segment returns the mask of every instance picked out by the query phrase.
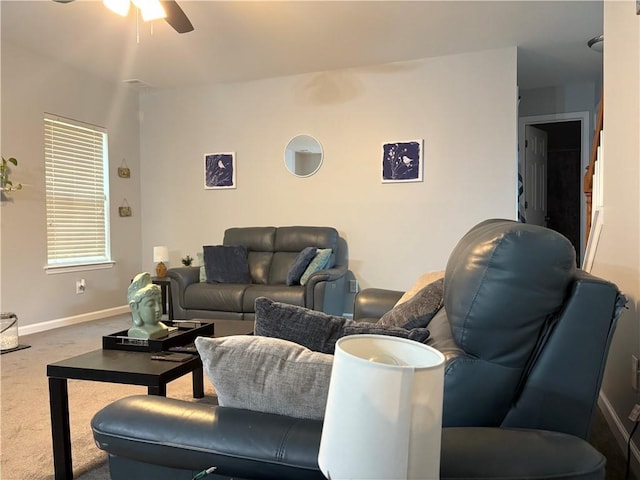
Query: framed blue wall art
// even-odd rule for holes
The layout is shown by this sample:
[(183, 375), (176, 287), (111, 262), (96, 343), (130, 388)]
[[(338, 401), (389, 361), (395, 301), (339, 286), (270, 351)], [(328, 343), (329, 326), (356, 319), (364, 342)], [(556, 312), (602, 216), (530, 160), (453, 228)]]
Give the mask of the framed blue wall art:
[(204, 155), (204, 171), (205, 189), (231, 189), (236, 188), (236, 178), (235, 151), (228, 153), (213, 153)]
[(382, 169), (382, 183), (415, 182), (421, 182), (423, 179), (423, 140), (415, 140), (414, 141), (387, 143), (383, 144)]

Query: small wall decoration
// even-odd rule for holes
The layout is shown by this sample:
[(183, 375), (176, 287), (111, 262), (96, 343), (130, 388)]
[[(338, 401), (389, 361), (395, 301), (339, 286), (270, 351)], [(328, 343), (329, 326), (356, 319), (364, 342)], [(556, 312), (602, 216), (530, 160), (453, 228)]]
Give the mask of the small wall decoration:
[(130, 170), (127, 164), (125, 159), (123, 158), (121, 165), (118, 168), (118, 176), (122, 178), (130, 178)]
[(411, 182), (421, 182), (423, 179), (423, 140), (414, 140), (414, 141), (387, 143), (383, 144), (382, 171), (382, 183)]
[(121, 206), (119, 206), (119, 216), (122, 217), (128, 217), (132, 216), (132, 212), (131, 209), (125, 197)]
[(232, 189), (236, 188), (235, 160), (235, 151), (228, 153), (217, 153), (205, 154), (204, 159), (205, 189)]

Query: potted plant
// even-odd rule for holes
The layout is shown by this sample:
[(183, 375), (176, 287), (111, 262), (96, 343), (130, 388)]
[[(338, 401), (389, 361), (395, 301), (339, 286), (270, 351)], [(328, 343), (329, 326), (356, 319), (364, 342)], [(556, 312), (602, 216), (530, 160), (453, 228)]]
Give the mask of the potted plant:
[(9, 178), (10, 171), (9, 168), (9, 164), (15, 166), (19, 165), (17, 159), (13, 157), (6, 159), (3, 156), (0, 166), (0, 190), (10, 191), (11, 190), (18, 190), (22, 189), (22, 184), (18, 184), (18, 185), (14, 187), (12, 182)]
[(189, 255), (188, 255), (180, 260), (184, 266), (191, 266), (193, 261), (193, 258)]

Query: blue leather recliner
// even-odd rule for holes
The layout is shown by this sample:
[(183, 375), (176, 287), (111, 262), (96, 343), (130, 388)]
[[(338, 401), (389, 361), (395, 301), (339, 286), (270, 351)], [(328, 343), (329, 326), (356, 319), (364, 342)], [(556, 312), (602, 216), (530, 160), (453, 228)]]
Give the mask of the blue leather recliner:
[[(446, 267), (444, 283), (444, 306), (429, 323), (429, 344), (443, 352), (446, 358), (441, 465), (441, 479), (526, 479), (546, 478), (569, 479), (605, 479), (605, 458), (585, 441), (594, 410), (615, 323), (627, 300), (614, 284), (577, 269), (574, 250), (568, 240), (553, 230), (506, 220), (488, 220), (473, 227), (453, 249)], [(213, 478), (278, 479), (323, 479), (316, 462), (323, 422), (148, 396), (134, 396), (112, 403), (96, 414), (91, 424), (97, 444), (109, 453), (112, 479), (188, 479), (211, 465), (218, 467)], [(354, 319), (376, 319), (393, 306), (403, 292), (368, 288), (357, 294)]]

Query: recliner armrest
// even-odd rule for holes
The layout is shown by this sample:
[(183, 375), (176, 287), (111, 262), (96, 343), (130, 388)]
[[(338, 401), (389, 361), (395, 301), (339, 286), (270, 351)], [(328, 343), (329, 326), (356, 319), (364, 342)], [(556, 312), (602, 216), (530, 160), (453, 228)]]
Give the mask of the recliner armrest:
[(404, 292), (392, 290), (373, 288), (367, 288), (358, 292), (355, 298), (354, 309), (354, 315), (353, 319), (359, 321), (368, 320), (370, 321), (379, 319), (386, 313), (391, 310), (402, 296)]
[(246, 410), (195, 403), (163, 397), (138, 395), (124, 398), (109, 404), (95, 415), (91, 422), (95, 441), (99, 447), (112, 455), (171, 468), (193, 470), (203, 470), (212, 466), (217, 466), (216, 475), (257, 479), (324, 479), (318, 468), (317, 459), (322, 425), (321, 421), (295, 418)]
[[(95, 415), (91, 423), (97, 445), (108, 452), (112, 459), (118, 457), (173, 469), (197, 471), (213, 466), (217, 467), (216, 478), (287, 479), (324, 480), (317, 463), (322, 426), (322, 421), (301, 419), (246, 410), (208, 405), (155, 396), (138, 395), (118, 400), (108, 405)], [(495, 479), (512, 480), (559, 479), (601, 480), (605, 478), (606, 459), (596, 449), (580, 438), (562, 433), (539, 430), (492, 428), (446, 428), (442, 430), (441, 479)]]

